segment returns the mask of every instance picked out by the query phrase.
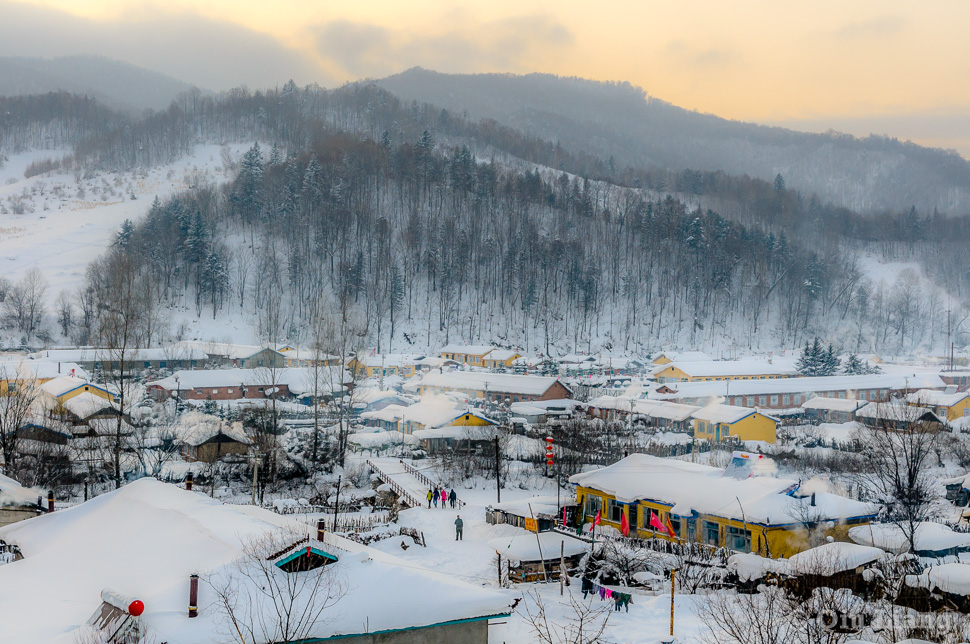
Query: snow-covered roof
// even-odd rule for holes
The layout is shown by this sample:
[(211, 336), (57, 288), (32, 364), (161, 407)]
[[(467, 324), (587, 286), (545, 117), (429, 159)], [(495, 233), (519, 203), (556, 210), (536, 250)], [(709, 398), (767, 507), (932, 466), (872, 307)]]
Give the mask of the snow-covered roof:
[(457, 403), (446, 395), (424, 395), (419, 402), (409, 406), (391, 404), (380, 410), (363, 412), (360, 417), (366, 420), (376, 420), (386, 422), (396, 422), (400, 421), (421, 424), (426, 430), (448, 426), (465, 414), (471, 414), (494, 424), (492, 420), (473, 410), (468, 410), (466, 405)]
[(586, 542), (555, 532), (542, 532), (537, 534), (530, 533), (509, 537), (499, 538), (489, 541), (489, 545), (500, 555), (511, 560), (522, 561), (559, 560), (560, 555), (570, 557), (582, 554), (588, 551), (589, 546)]
[(660, 352), (652, 356), (652, 360), (657, 360), (664, 357), (673, 362), (685, 362), (714, 361), (713, 357), (701, 351), (686, 351), (678, 352), (674, 351), (672, 352)]
[[(201, 573), (204, 579), (230, 578), (236, 584), (250, 583), (238, 570), (248, 543), (269, 536), (307, 536), (308, 526), (260, 507), (223, 504), (206, 496), (146, 478), (82, 504), (0, 529), (0, 538), (19, 545), (26, 559), (0, 568), (0, 616), (5, 642), (44, 642), (48, 644), (72, 644), (79, 641), (77, 630), (101, 604), (100, 592), (107, 587), (140, 598), (146, 606), (141, 620), (157, 641), (199, 644), (224, 641), (226, 620), (212, 595), (200, 602), (198, 618), (189, 619), (186, 611), (190, 574)], [(322, 542), (312, 542), (339, 557), (328, 569), (343, 584), (338, 601), (323, 614), (307, 635), (313, 639), (397, 630), (507, 614), (509, 599), (505, 593), (478, 587), (329, 533)], [(37, 606), (45, 606), (44, 619), (28, 619), (24, 616), (37, 615)]]
[(0, 380), (48, 380), (67, 375), (72, 375), (82, 378), (89, 378), (89, 374), (84, 369), (74, 362), (63, 362), (31, 359), (31, 360), (12, 361), (0, 362)]
[(230, 343), (226, 343), (199, 341), (181, 341), (172, 346), (172, 351), (195, 350), (201, 351), (208, 356), (212, 355), (230, 359), (246, 359), (266, 349), (273, 351), (273, 349), (256, 345), (246, 345)]
[(343, 384), (352, 380), (349, 374), (342, 366), (322, 367), (295, 367), (271, 369), (247, 369), (243, 368), (227, 369), (181, 370), (163, 379), (149, 382), (147, 386), (155, 386), (170, 391), (220, 387), (254, 387), (287, 386), (291, 393), (298, 395), (310, 392), (313, 388), (315, 369), (319, 393), (328, 393), (341, 389)]
[(944, 389), (946, 385), (938, 375), (925, 373), (911, 374), (882, 374), (815, 377), (773, 378), (744, 380), (669, 383), (668, 387), (674, 388), (677, 393), (669, 394), (652, 393), (651, 398), (676, 399), (695, 399), (711, 397), (792, 394), (810, 394), (820, 392), (839, 391), (856, 392), (860, 390), (902, 390), (913, 387), (934, 388)]
[(23, 506), (33, 506), (37, 504), (38, 498), (46, 498), (45, 492), (37, 488), (25, 488), (18, 482), (0, 473), (0, 507)]
[(633, 413), (659, 419), (675, 421), (683, 421), (691, 417), (700, 407), (671, 402), (635, 398), (630, 398), (626, 396), (601, 396), (589, 402), (589, 408), (608, 409), (626, 412), (631, 412), (631, 401)]
[(469, 345), (453, 344), (455, 343), (446, 345), (439, 350), (438, 354), (463, 354), (468, 355), (483, 356), (494, 350), (496, 348), (490, 345)]
[(657, 373), (670, 368), (676, 368), (692, 377), (718, 377), (735, 376), (774, 375), (797, 374), (795, 365), (797, 358), (776, 358), (771, 360), (754, 359), (725, 360), (673, 362), (659, 366), (653, 371)]
[(866, 401), (856, 399), (840, 398), (815, 397), (802, 404), (801, 409), (822, 410), (852, 413), (862, 406), (866, 404)]
[(830, 542), (793, 555), (788, 560), (793, 571), (800, 574), (830, 576), (841, 572), (850, 571), (862, 566), (887, 558), (887, 553), (882, 549), (845, 542)]
[(918, 575), (906, 575), (905, 582), (908, 586), (925, 588), (931, 591), (937, 589), (944, 592), (957, 595), (970, 595), (970, 565), (961, 563), (948, 563), (930, 567)]
[[(193, 360), (207, 360), (207, 354), (199, 348), (185, 344), (162, 347), (131, 349), (125, 350), (125, 360), (134, 362), (143, 361)], [(30, 354), (29, 358), (37, 360), (69, 362), (109, 362), (119, 360), (120, 354), (117, 349), (90, 348), (58, 349), (50, 349)]]
[(730, 556), (727, 563), (728, 570), (736, 574), (742, 582), (746, 582), (761, 579), (768, 574), (781, 575), (789, 575), (793, 572), (787, 560), (766, 558), (753, 553), (740, 553)]
[(942, 391), (925, 389), (908, 394), (907, 401), (912, 404), (928, 406), (937, 406), (950, 407), (956, 405), (970, 397), (970, 392), (963, 391), (963, 392), (946, 393)]
[(494, 426), (466, 426), (445, 425), (437, 427), (418, 430), (413, 432), (413, 436), (419, 440), (440, 439), (465, 440), (491, 440), (496, 434), (496, 430)]
[(55, 397), (59, 397), (81, 387), (86, 386), (104, 391), (108, 391), (104, 385), (97, 385), (83, 378), (71, 376), (62, 376), (57, 378), (50, 380), (40, 385), (42, 391)]
[(422, 354), (366, 354), (356, 357), (357, 362), (366, 367), (395, 367), (410, 366), (414, 365), (426, 357)]
[(693, 418), (706, 421), (713, 423), (724, 423), (731, 424), (758, 412), (750, 408), (729, 405), (717, 404), (710, 404), (693, 413)]
[(490, 373), (485, 372), (451, 371), (442, 373), (433, 371), (422, 376), (420, 380), (413, 380), (405, 385), (406, 389), (425, 387), (454, 390), (488, 391), (494, 393), (506, 393), (532, 395), (542, 395), (559, 380), (554, 377)]
[(508, 361), (518, 356), (520, 353), (514, 350), (495, 349), (486, 354), (486, 359), (491, 360), (495, 360)]
[[(848, 537), (857, 544), (877, 547), (892, 553), (903, 553), (909, 551), (909, 542), (901, 528), (894, 524), (869, 524), (849, 528)], [(954, 532), (949, 526), (932, 522), (923, 522), (918, 524), (914, 533), (916, 550), (921, 551), (939, 552), (953, 549), (970, 547), (970, 534)]]
[(115, 403), (89, 392), (83, 392), (61, 403), (66, 410), (79, 418), (83, 419), (107, 409), (115, 410), (119, 410), (119, 406)]
[(877, 402), (867, 404), (856, 411), (857, 417), (862, 418), (900, 422), (916, 422), (926, 417), (935, 422), (941, 421), (932, 410), (922, 407), (911, 406), (903, 404)]
[(178, 422), (173, 429), (178, 440), (188, 445), (197, 446), (202, 444), (220, 434), (238, 442), (248, 445), (253, 442), (244, 434), (242, 423), (238, 422), (232, 423), (227, 423), (218, 417), (196, 411), (190, 411), (181, 415)]
[(680, 516), (687, 516), (694, 512), (746, 521), (752, 523), (779, 525), (802, 523), (810, 516), (815, 520), (838, 520), (874, 515), (877, 510), (875, 506), (825, 492), (816, 493), (815, 506), (811, 506), (810, 497), (798, 498), (790, 495), (800, 487), (798, 481), (764, 476), (741, 479), (725, 477), (725, 470), (705, 465), (641, 454), (633, 454), (612, 465), (597, 470), (573, 475), (569, 480), (572, 484), (592, 488), (613, 496), (620, 502), (629, 503), (641, 500), (650, 500), (671, 506), (671, 513)]

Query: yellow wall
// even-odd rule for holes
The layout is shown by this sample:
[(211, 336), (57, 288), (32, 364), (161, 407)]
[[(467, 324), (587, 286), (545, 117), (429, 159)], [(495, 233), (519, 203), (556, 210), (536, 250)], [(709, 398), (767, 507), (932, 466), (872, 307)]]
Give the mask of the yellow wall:
[[(788, 557), (811, 547), (809, 530), (800, 526), (766, 526), (754, 523), (745, 523), (741, 519), (708, 515), (700, 515), (695, 521), (695, 541), (706, 544), (706, 522), (718, 525), (718, 547), (728, 547), (728, 527), (750, 532), (748, 551), (773, 558)], [(682, 517), (679, 534), (669, 536), (644, 526), (649, 524), (650, 512), (656, 513), (663, 525), (667, 525), (667, 514), (672, 506), (656, 502), (640, 501), (636, 526), (629, 512), (630, 506), (625, 505), (623, 511), (631, 526), (631, 535), (643, 538), (658, 538), (670, 541), (686, 541), (688, 534), (688, 521)], [(585, 521), (591, 521), (594, 516), (586, 514), (586, 497), (591, 496), (600, 497), (601, 506), (601, 523), (620, 530), (620, 522), (609, 520), (608, 501), (613, 497), (597, 490), (580, 486), (577, 490), (577, 501), (582, 500), (579, 510)], [(866, 524), (868, 520), (840, 524), (823, 532), (823, 538), (831, 536), (835, 541), (848, 541), (848, 531), (851, 526)]]
[(776, 443), (776, 436), (777, 422), (759, 413), (755, 413), (734, 423), (709, 423), (698, 419), (694, 419), (694, 432), (696, 437), (713, 441), (718, 439), (717, 425), (720, 425), (720, 439), (723, 440), (729, 436), (735, 437), (741, 440), (758, 440), (772, 443)]
[(653, 361), (653, 364), (661, 365), (668, 364), (672, 361), (664, 355), (661, 355)]
[(86, 384), (57, 397), (60, 403), (65, 402), (83, 393), (90, 393), (109, 401), (110, 402), (114, 402), (114, 396), (106, 391), (94, 386)]
[(770, 373), (747, 375), (698, 376), (692, 376), (677, 367), (670, 366), (654, 374), (656, 378), (659, 382), (663, 382), (667, 379), (676, 379), (683, 382), (699, 382), (710, 381), (743, 380), (777, 379), (792, 377), (792, 374)]
[(515, 359), (522, 357), (517, 353), (512, 356), (506, 360), (496, 359), (491, 359), (486, 356), (483, 361), (485, 366), (490, 368), (503, 367), (510, 367)]
[(970, 396), (969, 396), (957, 404), (947, 408), (947, 420), (952, 421), (970, 414), (968, 414), (966, 410), (970, 409)]

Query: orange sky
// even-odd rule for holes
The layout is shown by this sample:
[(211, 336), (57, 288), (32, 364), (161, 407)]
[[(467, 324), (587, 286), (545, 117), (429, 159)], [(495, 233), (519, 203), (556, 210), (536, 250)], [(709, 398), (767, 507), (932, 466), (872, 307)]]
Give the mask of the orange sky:
[[(945, 0), (923, 3), (862, 0), (820, 0), (801, 4), (747, 0), (695, 2), (602, 2), (596, 11), (590, 2), (481, 2), (273, 0), (142, 1), (138, 0), (30, 0), (26, 4), (41, 5), (110, 25), (148, 24), (162, 16), (185, 18), (196, 16), (270, 37), (289, 52), (303, 58), (316, 78), (296, 78), (300, 82), (318, 81), (325, 85), (368, 76), (382, 76), (417, 65), (448, 72), (540, 71), (605, 80), (627, 80), (676, 105), (729, 118), (762, 122), (813, 122), (816, 129), (861, 117), (919, 115), (923, 133), (888, 132), (945, 147), (963, 147), (963, 133), (934, 130), (934, 118), (970, 115), (970, 40), (964, 33), (970, 22), (970, 1)], [(877, 132), (893, 125), (872, 126)]]

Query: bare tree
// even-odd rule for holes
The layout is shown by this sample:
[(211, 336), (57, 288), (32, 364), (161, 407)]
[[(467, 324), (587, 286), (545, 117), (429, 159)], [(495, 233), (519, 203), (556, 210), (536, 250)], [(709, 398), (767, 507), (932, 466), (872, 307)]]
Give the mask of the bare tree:
[(308, 640), (320, 626), (333, 621), (334, 617), (327, 613), (344, 594), (347, 584), (341, 575), (328, 565), (309, 570), (286, 572), (274, 564), (275, 559), (301, 540), (301, 535), (286, 531), (268, 534), (244, 544), (243, 554), (239, 559), (213, 574), (207, 581), (215, 593), (217, 606), (221, 612), (232, 640), (245, 644), (257, 642), (292, 642)]
[(35, 413), (34, 406), (38, 399), (39, 393), (35, 380), (29, 377), (23, 378), (25, 366), (4, 365), (2, 377), (6, 380), (6, 391), (0, 392), (0, 452), (8, 472), (15, 468), (20, 452), (21, 430), (33, 417)]
[(565, 622), (561, 623), (556, 620), (550, 619), (542, 598), (538, 591), (528, 592), (519, 611), (530, 626), (536, 641), (545, 644), (594, 644), (602, 641), (612, 610), (612, 603), (587, 603), (575, 597), (570, 590), (568, 597), (568, 606)]
[(22, 333), (29, 337), (39, 331), (45, 312), (44, 299), (48, 286), (47, 281), (37, 267), (28, 270), (24, 277), (11, 288), (3, 300), (3, 308), (6, 319)]
[(873, 501), (883, 504), (889, 521), (897, 525), (909, 543), (910, 552), (916, 552), (915, 533), (919, 524), (929, 518), (938, 500), (936, 480), (930, 472), (931, 459), (941, 442), (941, 432), (937, 423), (907, 422), (914, 408), (886, 404), (884, 408), (899, 415), (898, 419), (890, 418), (882, 419), (862, 431), (861, 441), (865, 447), (861, 454), (864, 465), (857, 476), (861, 487)]

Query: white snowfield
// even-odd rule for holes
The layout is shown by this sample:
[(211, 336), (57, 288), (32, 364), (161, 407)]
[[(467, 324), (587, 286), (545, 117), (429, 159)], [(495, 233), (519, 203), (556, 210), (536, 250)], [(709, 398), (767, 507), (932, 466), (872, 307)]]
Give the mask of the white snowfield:
[[(306, 536), (308, 526), (258, 507), (224, 505), (203, 495), (145, 478), (83, 504), (0, 529), (0, 538), (20, 546), (25, 559), (0, 567), (0, 639), (5, 644), (76, 644), (79, 629), (101, 604), (101, 591), (108, 588), (145, 602), (143, 620), (153, 640), (193, 644), (218, 644), (235, 640), (205, 580), (236, 575), (237, 563), (250, 540), (295, 529)], [(328, 533), (319, 546), (339, 558), (331, 573), (342, 586), (341, 596), (311, 631), (310, 637), (322, 638), (425, 626), (457, 620), (505, 616), (513, 594), (479, 587)], [(189, 576), (200, 573), (199, 617), (188, 619)], [(242, 584), (251, 583), (239, 576), (232, 578)], [(269, 606), (256, 605), (255, 610), (272, 610)]]
[[(10, 210), (0, 221), (0, 274), (17, 280), (30, 268), (37, 267), (50, 283), (46, 298), (52, 303), (63, 288), (72, 291), (82, 284), (87, 265), (105, 251), (125, 219), (136, 221), (144, 216), (156, 195), (162, 200), (194, 184), (201, 175), (212, 181), (225, 179), (219, 145), (199, 145), (193, 154), (173, 164), (138, 173), (102, 173), (76, 181), (68, 172), (56, 172), (24, 179), (24, 171), (31, 162), (43, 158), (61, 159), (69, 150), (44, 150), (11, 155), (0, 174), (0, 203)], [(24, 214), (13, 214), (11, 200), (23, 203)], [(246, 147), (233, 145), (234, 153)], [(79, 186), (84, 188), (83, 194), (78, 192)]]

